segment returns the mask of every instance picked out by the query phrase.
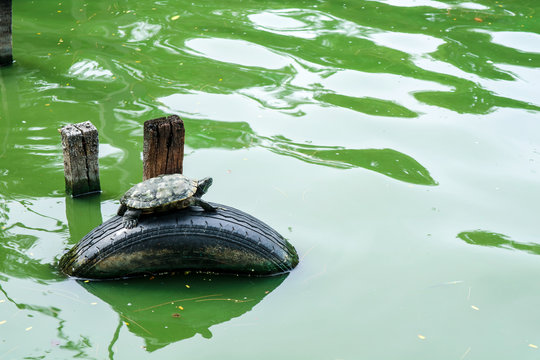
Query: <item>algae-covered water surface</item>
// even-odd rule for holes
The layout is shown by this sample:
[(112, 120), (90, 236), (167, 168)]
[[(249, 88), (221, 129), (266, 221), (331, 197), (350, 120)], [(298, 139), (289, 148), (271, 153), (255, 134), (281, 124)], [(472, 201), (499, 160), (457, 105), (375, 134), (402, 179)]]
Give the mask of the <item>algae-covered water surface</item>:
[[(13, 6), (14, 65), (0, 70), (0, 359), (510, 359), (537, 359), (540, 355), (540, 91), (540, 5), (537, 0), (503, 1), (410, 0), (294, 1), (72, 0), (50, 1), (15, 0)], [(59, 274), (57, 260), (89, 231), (115, 214), (121, 195), (142, 178), (142, 123), (169, 113), (182, 116), (186, 130), (184, 173), (192, 178), (214, 177), (214, 183), (204, 199), (233, 206), (261, 219), (285, 236), (297, 249), (301, 262), (290, 274), (264, 278), (185, 273), (116, 281), (78, 281)], [(58, 127), (89, 120), (99, 129), (102, 194), (74, 199), (65, 195), (62, 152)]]

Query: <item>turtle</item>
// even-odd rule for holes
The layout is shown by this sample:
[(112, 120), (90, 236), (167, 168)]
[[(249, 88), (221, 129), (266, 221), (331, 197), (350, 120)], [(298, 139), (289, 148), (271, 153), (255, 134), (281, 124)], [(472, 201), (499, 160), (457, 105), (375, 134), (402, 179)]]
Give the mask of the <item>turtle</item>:
[(120, 201), (121, 204), (118, 210), (117, 214), (123, 217), (122, 223), (125, 228), (130, 229), (137, 226), (139, 217), (142, 214), (171, 211), (177, 209), (182, 209), (192, 205), (200, 206), (206, 211), (216, 211), (215, 207), (201, 199), (213, 182), (212, 178), (208, 177), (201, 180), (193, 180), (180, 174), (167, 174), (148, 179), (135, 185), (124, 194)]

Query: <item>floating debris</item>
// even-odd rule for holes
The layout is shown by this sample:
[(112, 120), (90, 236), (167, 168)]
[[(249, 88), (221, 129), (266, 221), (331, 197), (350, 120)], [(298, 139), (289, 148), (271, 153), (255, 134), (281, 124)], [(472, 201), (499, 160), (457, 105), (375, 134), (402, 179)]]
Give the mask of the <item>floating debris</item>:
[(471, 350), (471, 347), (468, 347), (467, 349), (461, 357), (460, 359), (462, 360), (463, 359), (468, 355)]

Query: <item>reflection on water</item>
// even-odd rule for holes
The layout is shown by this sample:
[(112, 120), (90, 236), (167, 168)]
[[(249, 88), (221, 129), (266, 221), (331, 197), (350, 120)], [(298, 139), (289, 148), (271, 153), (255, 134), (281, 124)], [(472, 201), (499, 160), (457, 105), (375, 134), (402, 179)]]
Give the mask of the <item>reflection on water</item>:
[(58, 272), (51, 263), (60, 249), (56, 246), (51, 246), (45, 242), (48, 240), (66, 232), (65, 222), (47, 214), (45, 209), (54, 208), (56, 204), (55, 200), (45, 198), (38, 200), (15, 201), (4, 196), (6, 192), (5, 188), (0, 182), (0, 273), (20, 278), (31, 278), (42, 281), (46, 280), (57, 279)]
[(491, 37), (491, 40), (494, 44), (498, 44), (508, 48), (514, 49), (520, 52), (525, 53), (540, 53), (540, 35), (535, 33), (527, 32), (505, 31), (497, 31), (477, 30), (475, 31), (488, 33)]
[(65, 201), (66, 207), (65, 211), (68, 224), (70, 237), (71, 239), (70, 244), (74, 244), (84, 237), (89, 232), (94, 228), (100, 225), (103, 221), (101, 211), (101, 198), (100, 194), (93, 194), (78, 198), (73, 198), (70, 196), (66, 196)]
[(191, 39), (185, 42), (185, 46), (190, 49), (194, 50), (197, 55), (213, 59), (218, 61), (227, 62), (243, 66), (252, 67), (260, 67), (268, 69), (279, 69), (288, 66), (290, 62), (284, 57), (278, 55), (259, 45), (238, 40), (224, 39), (215, 39)]
[(248, 124), (239, 122), (232, 122), (226, 123), (206, 121), (200, 121), (192, 124), (191, 130), (195, 135), (189, 138), (188, 145), (193, 148), (214, 148), (218, 138), (221, 142), (221, 146), (230, 149), (236, 149), (252, 147), (262, 147), (280, 155), (289, 156), (313, 164), (332, 167), (340, 169), (361, 168), (377, 172), (397, 180), (415, 184), (432, 186), (438, 184), (432, 177), (427, 169), (413, 158), (407, 155), (392, 149), (349, 149), (337, 146), (319, 146), (312, 144), (304, 144), (296, 143), (282, 136), (275, 136), (271, 138), (256, 136)]
[(379, 116), (385, 116), (409, 118), (417, 117), (419, 115), (405, 107), (391, 101), (368, 97), (354, 97), (331, 93), (317, 94), (315, 98), (323, 102), (336, 106), (351, 109), (362, 113)]
[(460, 232), (457, 237), (466, 242), (473, 245), (477, 245), (491, 247), (523, 251), (532, 254), (540, 255), (540, 244), (534, 243), (525, 243), (513, 240), (509, 236), (502, 234), (481, 230), (477, 230), (473, 231)]
[(294, 143), (287, 139), (280, 137), (276, 137), (270, 140), (267, 145), (270, 150), (279, 154), (293, 157), (310, 163), (344, 169), (359, 167), (374, 171), (395, 179), (406, 182), (421, 185), (437, 185), (437, 183), (431, 176), (428, 170), (411, 157), (397, 151), (390, 149), (348, 149), (340, 147), (326, 147)]
[[(127, 326), (130, 332), (144, 339), (147, 351), (151, 352), (178, 341), (192, 337), (198, 334), (206, 338), (212, 338), (211, 327), (227, 322), (248, 312), (284, 281), (287, 275), (263, 278), (238, 277), (221, 275), (201, 274), (185, 276), (165, 276), (121, 281), (81, 282), (82, 286), (88, 291), (110, 305), (119, 316), (119, 326)], [(110, 349), (118, 339), (118, 330), (111, 340)]]
[(191, 134), (186, 140), (188, 146), (195, 149), (205, 149), (218, 147), (233, 150), (258, 146), (260, 142), (247, 122), (224, 122), (205, 120), (195, 122), (189, 124), (189, 130)]

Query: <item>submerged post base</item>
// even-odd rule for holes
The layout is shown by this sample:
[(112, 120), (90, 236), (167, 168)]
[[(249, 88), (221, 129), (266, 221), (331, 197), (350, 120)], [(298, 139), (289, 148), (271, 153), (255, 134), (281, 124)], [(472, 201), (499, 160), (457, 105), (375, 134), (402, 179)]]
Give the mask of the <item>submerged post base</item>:
[(13, 61), (12, 50), (12, 0), (0, 0), (0, 67), (5, 66), (11, 65)]

